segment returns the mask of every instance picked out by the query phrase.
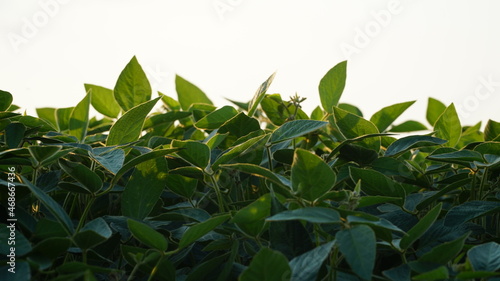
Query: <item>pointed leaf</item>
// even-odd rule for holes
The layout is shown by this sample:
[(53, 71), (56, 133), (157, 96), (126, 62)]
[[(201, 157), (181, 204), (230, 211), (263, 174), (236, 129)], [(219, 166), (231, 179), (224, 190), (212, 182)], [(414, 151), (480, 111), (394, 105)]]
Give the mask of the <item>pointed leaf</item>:
[(290, 280), (291, 274), (291, 269), (285, 256), (279, 252), (268, 248), (262, 248), (253, 258), (250, 264), (247, 269), (243, 272), (239, 278), (240, 281), (286, 281)]
[(106, 222), (102, 218), (98, 218), (89, 222), (75, 235), (74, 239), (76, 244), (82, 249), (88, 249), (100, 244), (104, 242), (111, 237), (112, 231)]
[(227, 163), (238, 156), (247, 153), (255, 153), (255, 151), (258, 151), (258, 148), (263, 146), (267, 142), (269, 135), (258, 136), (250, 139), (242, 143), (231, 148), (226, 152), (220, 155), (212, 165), (212, 169), (215, 170), (222, 164), (226, 164)]
[(408, 108), (416, 102), (414, 101), (400, 103), (385, 107), (373, 114), (369, 121), (375, 124), (379, 131), (379, 132), (383, 132)]
[(290, 181), (286, 178), (280, 175), (258, 165), (241, 163), (242, 164), (230, 164), (220, 165), (221, 168), (227, 169), (231, 170), (232, 169), (268, 179), (271, 181), (284, 187), (290, 187)]
[(470, 232), (468, 232), (463, 235), (457, 239), (452, 241), (446, 242), (434, 247), (428, 252), (422, 255), (418, 260), (418, 262), (445, 265), (455, 257), (462, 249), (464, 245), (465, 241), (470, 234)]
[(376, 251), (376, 238), (372, 229), (365, 225), (360, 225), (339, 231), (336, 235), (336, 242), (342, 254), (344, 255), (347, 262), (355, 273), (364, 280), (372, 280), (372, 273), (374, 268)]
[(455, 147), (458, 142), (460, 138), (462, 133), (462, 129), (458, 115), (455, 108), (453, 102), (443, 113), (436, 122), (434, 126), (434, 130), (436, 133), (436, 137), (448, 140), (447, 146), (451, 147)]
[(174, 174), (168, 174), (166, 183), (168, 188), (173, 192), (179, 195), (187, 198), (191, 198), (193, 195), (195, 191), (198, 184), (198, 180), (180, 175)]
[(5, 141), (9, 149), (10, 148), (16, 148), (20, 146), (23, 141), (25, 134), (26, 130), (26, 126), (24, 124), (17, 122), (12, 122), (5, 127)]
[(335, 242), (336, 241), (331, 241), (305, 253), (292, 259), (289, 263), (292, 270), (292, 281), (313, 281), (317, 280), (317, 276), (320, 269), (324, 261), (328, 256)]
[(452, 226), (461, 224), (475, 218), (480, 217), (487, 214), (491, 212), (496, 212), (500, 211), (500, 202), (488, 201), (469, 201), (459, 205), (455, 206), (448, 211), (445, 217), (444, 224), (446, 226)]
[(387, 196), (399, 198), (401, 202), (405, 197), (406, 193), (403, 187), (400, 183), (395, 181), (379, 172), (372, 170), (350, 167), (349, 171), (351, 179), (355, 182), (361, 181), (362, 189), (366, 194), (376, 196), (378, 195), (383, 196)]
[(0, 111), (7, 111), (10, 106), (12, 103), (13, 99), (12, 94), (6, 91), (0, 90)]
[(286, 123), (281, 126), (275, 130), (272, 134), (270, 141), (271, 143), (275, 144), (283, 141), (288, 140), (299, 137), (323, 127), (328, 123), (323, 121), (309, 120), (295, 120)]
[[(380, 132), (375, 125), (371, 122), (361, 117), (346, 111), (337, 107), (333, 107), (333, 111), (335, 120), (335, 124), (340, 130), (343, 136), (344, 136), (348, 139), (353, 139), (361, 136), (373, 134), (377, 134)], [(374, 150), (378, 152), (380, 150), (380, 146), (381, 142), (379, 137), (365, 139), (357, 143), (358, 144), (366, 148)]]
[(428, 128), (420, 122), (412, 120), (408, 120), (410, 121), (406, 121), (398, 125), (395, 125), (390, 128), (389, 132), (412, 132), (417, 131), (428, 130)]
[(106, 145), (109, 146), (123, 144), (130, 142), (136, 141), (140, 136), (146, 118), (149, 113), (155, 105), (159, 98), (159, 97), (141, 104), (134, 107), (128, 111), (120, 118), (119, 118), (111, 128), (107, 140)]
[(150, 100), (152, 92), (151, 87), (146, 75), (135, 56), (134, 56), (122, 71), (116, 83), (114, 90), (114, 97), (116, 101), (125, 112), (133, 108)]
[(399, 245), (401, 249), (407, 249), (418, 239), (427, 231), (436, 220), (440, 213), (442, 208), (442, 203), (439, 203), (424, 216), (417, 224), (413, 226), (401, 240)]
[(37, 116), (45, 121), (55, 128), (58, 128), (57, 120), (56, 115), (56, 108), (51, 108), (45, 107), (47, 108), (36, 108)]
[(90, 84), (84, 84), (86, 92), (90, 94), (91, 98), (91, 103), (94, 108), (100, 113), (109, 117), (113, 118), (117, 118), (120, 112), (120, 106), (115, 99), (114, 95), (113, 90), (99, 86), (94, 85)]
[(226, 122), (238, 114), (238, 113), (233, 107), (229, 106), (225, 106), (212, 112), (196, 122), (194, 126), (200, 129), (209, 129), (213, 130), (218, 128)]
[(196, 86), (178, 75), (176, 75), (175, 81), (176, 87), (176, 91), (178, 96), (178, 100), (183, 110), (188, 110), (191, 105), (195, 103), (200, 103), (213, 104), (211, 100), (207, 97), (205, 93)]
[(384, 156), (394, 156), (405, 152), (411, 149), (416, 148), (429, 146), (440, 145), (445, 143), (448, 141), (442, 139), (428, 136), (413, 135), (415, 136), (409, 136), (401, 138), (393, 142), (387, 149)]
[(313, 223), (341, 223), (340, 215), (337, 211), (332, 209), (321, 207), (307, 207), (298, 209), (285, 211), (272, 216), (266, 219), (266, 221), (281, 221), (298, 220), (302, 220)]
[(57, 123), (59, 128), (59, 131), (63, 131), (68, 130), (69, 126), (70, 117), (74, 107), (71, 107), (67, 108), (57, 108), (55, 112), (56, 116)]
[(492, 120), (488, 120), (484, 132), (485, 141), (491, 141), (498, 140), (498, 138), (500, 135), (500, 123)]
[(426, 117), (427, 120), (431, 126), (435, 126), (434, 125), (442, 113), (446, 110), (446, 106), (441, 102), (433, 98), (429, 97), (428, 102)]
[(210, 153), (211, 155), (210, 148), (205, 144), (200, 142), (194, 141), (183, 141), (173, 140), (171, 144), (171, 148), (182, 148), (177, 153), (181, 158), (195, 166), (205, 169), (208, 165), (210, 160)]
[(184, 234), (181, 239), (179, 243), (179, 249), (184, 248), (197, 240), (214, 229), (218, 226), (223, 223), (230, 218), (230, 214), (224, 214), (226, 215), (217, 216), (198, 224), (191, 226)]
[(324, 110), (329, 113), (333, 112), (332, 106), (337, 106), (344, 89), (346, 80), (347, 60), (339, 63), (327, 72), (320, 82), (319, 87), (319, 91), (321, 103)]
[(248, 116), (252, 117), (254, 115), (257, 108), (260, 103), (265, 96), (266, 93), (276, 74), (277, 73), (273, 73), (267, 80), (263, 82), (257, 90), (249, 104)]
[(487, 271), (494, 272), (500, 269), (500, 244), (493, 242), (489, 242), (484, 244), (476, 246), (469, 250), (467, 255), (470, 262), (472, 266), (475, 271)]
[(102, 188), (103, 183), (100, 177), (94, 172), (84, 165), (80, 163), (75, 162), (71, 162), (62, 158), (59, 160), (59, 164), (64, 171), (73, 178), (84, 186), (89, 190), (94, 193), (98, 191)]
[(146, 224), (142, 223), (129, 219), (127, 221), (128, 227), (133, 236), (139, 241), (145, 245), (149, 247), (154, 248), (160, 251), (166, 251), (168, 244), (168, 242), (164, 236)]

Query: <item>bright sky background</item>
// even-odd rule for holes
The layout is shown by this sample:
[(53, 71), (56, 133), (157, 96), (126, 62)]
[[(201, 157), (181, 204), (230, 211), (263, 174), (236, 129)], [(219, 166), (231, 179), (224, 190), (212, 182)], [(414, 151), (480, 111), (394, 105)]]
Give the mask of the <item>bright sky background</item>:
[(278, 73), (268, 93), (281, 93), (284, 99), (296, 93), (307, 98), (303, 105), (308, 114), (319, 103), (318, 84), (324, 74), (337, 63), (348, 58), (348, 80), (341, 101), (357, 105), (367, 118), (384, 106), (411, 100), (418, 100), (396, 123), (411, 119), (425, 122), (425, 109), (429, 95), (447, 104), (454, 102), (459, 109), (462, 123), (471, 125), (479, 121), (500, 120), (500, 1), (490, 0), (465, 1), (355, 0), (278, 1), (264, 0), (196, 0), (183, 1), (163, 0), (136, 1), (128, 0), (50, 0), (30, 1), (0, 0), (0, 89), (13, 93), (15, 103), (34, 116), (36, 107), (68, 107), (76, 105), (85, 95), (83, 84), (88, 83), (113, 88), (121, 70), (135, 54), (148, 75), (154, 89), (176, 98), (174, 79), (176, 73), (198, 86), (219, 106), (226, 104), (225, 97), (240, 101), (249, 101), (258, 87), (273, 71)]

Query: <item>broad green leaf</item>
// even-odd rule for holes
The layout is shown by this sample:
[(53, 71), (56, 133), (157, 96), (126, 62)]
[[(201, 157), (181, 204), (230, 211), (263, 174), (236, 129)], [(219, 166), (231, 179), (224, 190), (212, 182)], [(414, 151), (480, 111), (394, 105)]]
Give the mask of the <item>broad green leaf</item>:
[(417, 224), (413, 226), (401, 240), (399, 245), (401, 249), (406, 250), (426, 232), (432, 225), (436, 220), (440, 213), (442, 208), (442, 203), (439, 203), (424, 216), (420, 220)]
[(324, 116), (324, 113), (320, 106), (318, 106), (312, 111), (311, 116), (311, 118), (309, 119), (315, 120), (322, 121)]
[(191, 226), (184, 234), (181, 239), (179, 243), (179, 249), (184, 248), (197, 240), (214, 229), (218, 226), (223, 223), (231, 217), (228, 213), (224, 215), (217, 216), (198, 224)]
[(73, 223), (68, 215), (62, 207), (51, 197), (46, 193), (34, 185), (32, 183), (22, 176), (21, 175), (22, 182), (25, 183), (28, 188), (33, 194), (47, 209), (64, 228), (67, 234), (71, 236), (74, 231)]
[(487, 214), (491, 212), (496, 212), (500, 211), (500, 202), (490, 201), (469, 201), (460, 205), (452, 207), (447, 213), (445, 217), (444, 224), (445, 226), (449, 226), (458, 225), (466, 222), (470, 220)]
[(17, 122), (11, 122), (5, 129), (5, 141), (9, 149), (10, 148), (16, 148), (20, 146), (23, 141), (26, 130), (26, 126), (24, 124)]
[(372, 170), (350, 167), (349, 171), (351, 179), (355, 182), (361, 181), (362, 191), (369, 195), (376, 196), (387, 196), (399, 198), (399, 204), (401, 204), (406, 195), (405, 191), (403, 187), (400, 183), (395, 181), (379, 172)]
[(154, 248), (160, 251), (166, 251), (168, 244), (168, 242), (164, 236), (149, 226), (143, 223), (129, 219), (127, 221), (128, 227), (133, 236), (139, 241), (145, 245), (149, 247)]
[(217, 148), (227, 137), (229, 133), (221, 134), (217, 133), (216, 134), (214, 130), (212, 133), (204, 142), (209, 148), (211, 151)]
[(474, 151), (476, 151), (484, 155), (488, 154), (500, 156), (500, 142), (484, 142), (474, 147)]
[(316, 130), (326, 126), (327, 122), (322, 121), (310, 120), (296, 120), (285, 123), (281, 126), (275, 130), (272, 134), (270, 141), (273, 144), (299, 137)]
[(445, 265), (455, 257), (462, 249), (464, 245), (465, 241), (470, 234), (469, 232), (463, 235), (457, 239), (452, 241), (446, 242), (434, 247), (428, 252), (422, 255), (418, 260), (418, 262), (425, 263), (430, 263), (434, 264)]
[(88, 249), (100, 244), (104, 242), (110, 238), (112, 234), (112, 231), (106, 222), (100, 217), (87, 223), (74, 237), (75, 243), (82, 249)]
[(181, 110), (181, 107), (179, 102), (169, 96), (165, 95), (158, 91), (159, 97), (160, 95), (163, 102), (166, 106), (168, 110), (173, 111)]
[(135, 141), (139, 138), (143, 128), (144, 122), (147, 116), (154, 106), (159, 99), (159, 98), (145, 102), (132, 108), (117, 120), (111, 128), (106, 143), (107, 146), (117, 145)]
[(427, 157), (427, 159), (443, 162), (460, 164), (465, 162), (466, 165), (471, 163), (472, 162), (476, 161), (480, 162), (484, 162), (484, 160), (481, 154), (482, 153), (476, 152), (478, 151), (469, 150), (463, 149), (465, 150), (456, 151), (448, 153), (432, 154)]
[(400, 123), (402, 124), (392, 126), (389, 130), (389, 132), (398, 132), (396, 133), (403, 132), (412, 132), (417, 131), (428, 130), (428, 128), (420, 122), (412, 120), (411, 120)]
[(211, 130), (216, 129), (232, 118), (238, 114), (238, 113), (233, 107), (229, 106), (225, 106), (212, 112), (196, 122), (194, 126), (200, 129), (207, 129)]
[(280, 126), (286, 122), (291, 120), (304, 119), (309, 119), (307, 115), (301, 110), (303, 109), (298, 108), (290, 102), (286, 101), (283, 101), (280, 94), (273, 94), (271, 95), (265, 95), (261, 102), (261, 106), (266, 115), (275, 126)]
[(248, 205), (238, 211), (233, 217), (230, 222), (237, 224), (239, 228), (247, 234), (255, 237), (261, 232), (263, 228), (265, 223), (264, 219), (270, 215), (271, 203), (271, 197), (269, 192)]
[(248, 112), (248, 116), (252, 117), (255, 113), (257, 109), (258, 106), (264, 97), (274, 78), (276, 73), (273, 73), (267, 80), (262, 83), (255, 93), (253, 98), (250, 102), (248, 108), (249, 108)]
[(78, 104), (73, 110), (70, 116), (69, 127), (69, 134), (75, 136), (82, 144), (86, 136), (89, 122), (89, 112), (90, 102), (91, 98), (89, 93)]
[(313, 281), (317, 280), (317, 276), (320, 269), (324, 261), (328, 256), (331, 250), (335, 243), (335, 241), (331, 241), (315, 248), (303, 254), (292, 259), (289, 263), (290, 267), (292, 270), (292, 281)]
[(37, 116), (50, 124), (55, 128), (58, 128), (58, 125), (56, 115), (56, 108), (51, 108), (45, 107), (47, 108), (36, 108)]
[(336, 176), (332, 169), (319, 157), (304, 149), (295, 149), (294, 159), (291, 170), (291, 174), (292, 190), (304, 199), (312, 201), (320, 197), (334, 186), (336, 180)]
[(448, 140), (447, 146), (451, 147), (455, 147), (458, 142), (460, 138), (462, 133), (462, 129), (460, 121), (453, 102), (443, 113), (438, 119), (434, 125), (434, 129), (436, 137), (443, 139)]
[(92, 153), (89, 153), (92, 158), (96, 160), (99, 164), (112, 173), (115, 174), (122, 168), (125, 158), (125, 153), (123, 149), (117, 148), (108, 151), (104, 151), (100, 154), (100, 149), (96, 148), (97, 149), (93, 149)]
[(240, 276), (238, 280), (243, 281), (286, 281), (290, 280), (292, 271), (289, 265), (286, 257), (281, 253), (268, 248), (262, 248), (253, 258), (248, 267)]
[(171, 148), (181, 148), (177, 153), (178, 156), (195, 166), (205, 169), (208, 165), (210, 160), (210, 153), (211, 155), (210, 148), (205, 144), (200, 142), (194, 141), (182, 141), (174, 140), (171, 144)]
[(246, 173), (265, 178), (271, 181), (284, 187), (290, 187), (290, 181), (286, 178), (280, 175), (260, 166), (252, 164), (240, 163), (242, 164), (230, 164), (220, 165), (220, 167), (225, 169), (232, 170), (237, 170)]
[(12, 103), (13, 99), (13, 95), (6, 91), (0, 90), (0, 111), (7, 111)]
[(120, 106), (115, 99), (114, 95), (113, 90), (99, 86), (94, 85), (90, 84), (84, 84), (86, 92), (90, 94), (91, 98), (91, 103), (94, 108), (100, 113), (109, 117), (113, 118), (117, 118), (120, 112)]
[(435, 124), (438, 119), (442, 113), (446, 110), (446, 106), (441, 102), (433, 98), (429, 97), (428, 102), (427, 110), (426, 114), (426, 118), (429, 124), (434, 127)]
[(413, 136), (409, 136), (401, 138), (393, 142), (387, 149), (384, 156), (395, 156), (405, 152), (411, 149), (423, 147), (430, 146), (440, 145), (445, 143), (448, 141), (442, 139), (429, 136), (419, 135), (415, 135)]
[(363, 117), (363, 115), (360, 109), (357, 107), (353, 105), (345, 103), (340, 103), (339, 105), (338, 103), (338, 108), (339, 108), (348, 112), (354, 114), (358, 116)]
[(490, 141), (499, 140), (500, 130), (500, 123), (489, 119), (484, 130), (484, 133), (485, 141)]
[(337, 106), (344, 89), (346, 80), (347, 60), (339, 63), (328, 71), (325, 75), (321, 80), (319, 86), (319, 91), (321, 103), (324, 110), (329, 113), (333, 113), (333, 106)]
[(372, 273), (375, 265), (376, 247), (376, 239), (375, 234), (371, 228), (365, 225), (359, 225), (339, 231), (336, 235), (336, 243), (338, 246), (340, 251), (344, 256), (347, 262), (355, 273), (364, 280), (372, 280)]
[(400, 103), (385, 107), (373, 114), (370, 120), (378, 128), (379, 132), (383, 132), (408, 108), (416, 102), (414, 101)]
[(191, 198), (193, 195), (195, 191), (198, 184), (198, 180), (180, 175), (174, 174), (168, 174), (167, 177), (166, 183), (168, 188), (173, 192), (179, 195), (187, 198)]
[(413, 277), (413, 280), (423, 280), (427, 281), (440, 280), (448, 280), (449, 276), (449, 274), (448, 270), (446, 266), (441, 266), (433, 270), (420, 274)]
[(500, 244), (493, 242), (489, 242), (484, 244), (475, 246), (469, 250), (467, 256), (472, 266), (475, 271), (487, 271), (494, 272), (500, 269)]
[(29, 146), (28, 149), (32, 157), (32, 163), (34, 167), (41, 167), (50, 163), (57, 160), (66, 155), (74, 149), (69, 149), (61, 150), (61, 146)]
[(127, 171), (139, 164), (155, 158), (162, 157), (168, 154), (174, 153), (175, 152), (179, 150), (177, 149), (160, 149), (158, 150), (154, 150), (143, 154), (136, 157), (124, 164), (116, 174), (114, 178), (112, 179), (111, 184), (115, 184)]
[(266, 221), (281, 221), (298, 220), (302, 220), (313, 223), (341, 223), (340, 214), (335, 210), (327, 208), (321, 207), (307, 207), (298, 209), (285, 211), (272, 216), (266, 219)]
[(389, 221), (383, 218), (379, 219), (371, 219), (364, 217), (353, 215), (348, 215), (347, 220), (350, 225), (366, 225), (370, 227), (375, 233), (377, 238), (381, 239), (390, 243), (393, 241), (393, 232), (397, 232), (404, 233), (401, 229), (396, 226)]
[(226, 164), (233, 159), (240, 155), (247, 153), (256, 153), (259, 147), (263, 146), (267, 141), (269, 139), (269, 135), (258, 136), (250, 139), (242, 143), (231, 148), (226, 152), (222, 153), (215, 161), (212, 165), (212, 169), (214, 170), (218, 169), (219, 165)]
[(155, 158), (141, 163), (137, 165), (128, 182), (122, 195), (122, 203), (121, 201), (122, 212), (125, 216), (136, 219), (141, 220), (149, 215), (164, 189), (166, 184), (168, 169), (166, 160), (163, 158)]
[(43, 132), (56, 131), (56, 128), (52, 127), (53, 126), (44, 120), (36, 117), (25, 115), (24, 116), (20, 116), (17, 120), (19, 122), (25, 125), (26, 127), (31, 128), (35, 128), (39, 132)]
[(188, 117), (192, 115), (192, 112), (180, 111), (172, 111), (162, 114), (158, 114), (150, 116), (146, 119), (144, 125), (144, 129), (153, 128), (151, 127), (159, 126), (163, 126), (168, 127), (168, 124), (177, 120), (179, 120)]
[(71, 162), (62, 158), (59, 160), (59, 164), (64, 171), (73, 178), (84, 186), (89, 190), (94, 193), (99, 191), (103, 187), (103, 183), (100, 177), (94, 172), (83, 164), (75, 162)]
[(258, 120), (254, 118), (247, 116), (245, 113), (241, 112), (226, 122), (219, 128), (218, 132), (222, 134), (229, 132), (230, 134), (236, 136), (234, 137), (240, 138), (260, 129), (260, 124)]
[(176, 86), (176, 91), (178, 96), (178, 100), (182, 109), (187, 111), (191, 105), (196, 103), (200, 103), (213, 104), (212, 102), (206, 95), (203, 91), (193, 84), (176, 74), (175, 82)]
[(395, 158), (387, 157), (381, 157), (376, 159), (370, 163), (371, 168), (387, 176), (399, 176), (413, 179), (414, 177), (411, 171), (404, 161)]
[(150, 100), (152, 92), (151, 87), (146, 75), (135, 56), (134, 56), (122, 71), (115, 85), (113, 93), (114, 93), (114, 98), (121, 108), (126, 112), (133, 108)]
[[(373, 134), (377, 134), (380, 132), (375, 125), (371, 122), (361, 117), (346, 111), (337, 107), (333, 107), (333, 111), (335, 120), (335, 124), (340, 130), (343, 136), (344, 136), (348, 139), (353, 139), (361, 136)], [(362, 146), (372, 150), (379, 151), (381, 142), (379, 137), (372, 138), (367, 138), (357, 143)]]
[(198, 264), (191, 269), (185, 281), (196, 281), (205, 280), (207, 276), (216, 276), (214, 275), (220, 271), (217, 271), (227, 258), (227, 254), (221, 255)]
[(411, 269), (407, 264), (403, 264), (401, 265), (382, 272), (385, 277), (389, 278), (389, 280), (394, 281), (410, 281), (411, 279)]
[(70, 107), (66, 108), (57, 108), (55, 112), (56, 116), (57, 123), (58, 125), (59, 131), (63, 131), (68, 130), (69, 126), (69, 122), (71, 114), (74, 108), (75, 107)]

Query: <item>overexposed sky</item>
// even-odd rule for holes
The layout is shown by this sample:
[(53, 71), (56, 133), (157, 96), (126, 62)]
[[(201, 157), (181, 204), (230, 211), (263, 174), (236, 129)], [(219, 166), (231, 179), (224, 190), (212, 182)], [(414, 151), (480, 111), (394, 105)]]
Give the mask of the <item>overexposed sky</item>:
[(228, 104), (223, 97), (245, 102), (250, 100), (258, 86), (274, 72), (278, 72), (268, 93), (279, 93), (286, 99), (295, 93), (308, 98), (303, 105), (308, 114), (319, 103), (318, 84), (324, 74), (337, 63), (348, 59), (348, 79), (341, 101), (357, 105), (367, 118), (384, 106), (411, 100), (418, 100), (396, 123), (411, 119), (425, 122), (425, 110), (428, 96), (434, 97), (447, 104), (454, 102), (459, 110), (462, 123), (469, 125), (490, 119), (500, 121), (500, 18), (500, 1), (490, 0), (465, 1), (409, 0), (323, 0), (309, 1), (281, 0), (187, 0), (183, 1), (163, 0), (134, 1), (130, 0), (50, 0), (30, 1), (0, 0), (0, 88), (14, 94), (14, 102), (33, 115), (36, 107), (72, 107), (85, 96), (83, 84), (88, 83), (113, 88), (121, 71), (135, 54), (147, 74), (154, 89), (176, 98), (174, 79), (176, 73), (198, 86), (218, 105)]

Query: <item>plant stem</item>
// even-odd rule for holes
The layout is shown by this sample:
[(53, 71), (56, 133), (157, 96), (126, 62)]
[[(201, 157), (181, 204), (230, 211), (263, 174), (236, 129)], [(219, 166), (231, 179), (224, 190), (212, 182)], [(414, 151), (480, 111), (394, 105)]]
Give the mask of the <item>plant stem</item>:
[(484, 170), (483, 175), (481, 179), (479, 190), (479, 194), (478, 199), (481, 200), (483, 199), (483, 191), (486, 180), (487, 182), (488, 172), (488, 168), (487, 166)]
[(270, 171), (272, 171), (272, 159), (270, 145), (266, 145), (266, 149), (268, 157), (268, 166)]
[(85, 208), (83, 213), (76, 230), (75, 233), (76, 234), (83, 226), (86, 220), (86, 219), (91, 207), (96, 199), (96, 197), (92, 196), (90, 200), (87, 204)]
[(225, 206), (221, 192), (216, 179), (215, 178), (213, 174), (209, 175), (213, 185), (214, 189), (216, 193), (217, 198), (220, 212), (223, 213), (225, 212)]

